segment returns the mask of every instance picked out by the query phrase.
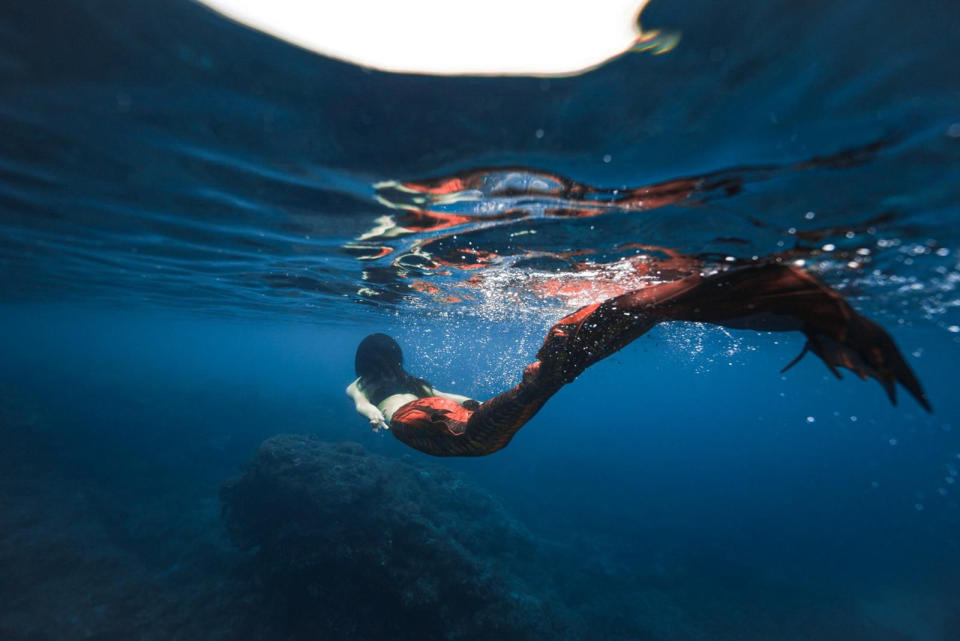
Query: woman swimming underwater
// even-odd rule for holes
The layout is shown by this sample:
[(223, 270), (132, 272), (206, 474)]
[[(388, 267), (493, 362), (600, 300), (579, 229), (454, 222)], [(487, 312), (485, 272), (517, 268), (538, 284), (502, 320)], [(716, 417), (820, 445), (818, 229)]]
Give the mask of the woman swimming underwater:
[(504, 448), (520, 428), (532, 418), (551, 396), (591, 365), (615, 353), (660, 323), (670, 321), (706, 322), (730, 328), (763, 331), (801, 331), (808, 337), (802, 352), (783, 371), (793, 366), (809, 351), (818, 356), (839, 379), (838, 366), (850, 369), (863, 379), (871, 376), (882, 384), (892, 402), (896, 404), (896, 383), (901, 384), (928, 411), (932, 410), (918, 380), (885, 329), (856, 312), (841, 295), (799, 268), (777, 264), (763, 264), (704, 276), (697, 274), (672, 282), (646, 287), (580, 309), (559, 321), (549, 331), (535, 361), (525, 368), (520, 384), (483, 403), (454, 394), (443, 393), (403, 370), (400, 346), (383, 333), (369, 336), (360, 344), (356, 357), (357, 378), (347, 389), (361, 415), (367, 417), (374, 429), (389, 428), (397, 439), (418, 450), (436, 456), (483, 456)]

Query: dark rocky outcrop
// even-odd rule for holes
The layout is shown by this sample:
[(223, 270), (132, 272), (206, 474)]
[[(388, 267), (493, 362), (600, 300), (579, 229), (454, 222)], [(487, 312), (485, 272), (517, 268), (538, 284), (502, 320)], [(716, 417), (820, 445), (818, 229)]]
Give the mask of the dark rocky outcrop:
[[(10, 411), (29, 420), (0, 424), (0, 640), (104, 639), (247, 641), (454, 639), (656, 641), (808, 641), (953, 641), (960, 626), (955, 589), (939, 588), (929, 596), (912, 584), (865, 601), (861, 590), (844, 590), (823, 582), (797, 583), (724, 560), (716, 552), (694, 557), (683, 540), (678, 551), (586, 535), (574, 520), (583, 516), (571, 508), (569, 538), (558, 541), (534, 537), (502, 511), (497, 501), (451, 472), (421, 459), (396, 460), (365, 453), (357, 444), (330, 445), (310, 437), (279, 437), (266, 441), (243, 475), (222, 487), (223, 504), (214, 499), (226, 471), (211, 460), (197, 461), (187, 477), (179, 463), (170, 470), (149, 466), (146, 450), (136, 457), (117, 457), (109, 434), (94, 441), (15, 408)], [(910, 632), (917, 624), (925, 636)], [(545, 488), (517, 488), (537, 493)]]
[(498, 503), (445, 468), (423, 466), (367, 453), (358, 443), (329, 444), (312, 437), (283, 435), (265, 441), (243, 476), (225, 483), (221, 493), (227, 527), (236, 542), (245, 547), (259, 546), (260, 575), (277, 618), (294, 638), (321, 634), (322, 638), (487, 639), (558, 638), (563, 628), (543, 591), (527, 577), (537, 577), (537, 547), (532, 536), (505, 513)]

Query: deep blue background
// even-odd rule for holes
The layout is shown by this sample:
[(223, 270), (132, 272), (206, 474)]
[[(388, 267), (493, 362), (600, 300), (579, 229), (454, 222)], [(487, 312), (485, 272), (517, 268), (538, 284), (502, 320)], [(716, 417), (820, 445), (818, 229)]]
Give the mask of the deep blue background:
[[(733, 340), (716, 329), (663, 327), (588, 372), (561, 393), (499, 454), (483, 459), (442, 461), (486, 487), (543, 540), (581, 547), (590, 566), (610, 565), (614, 574), (681, 582), (685, 589), (713, 591), (729, 583), (737, 596), (717, 596), (724, 628), (750, 635), (754, 627), (729, 605), (742, 600), (764, 609), (784, 608), (783, 626), (833, 606), (845, 616), (892, 624), (913, 639), (947, 639), (952, 632), (940, 630), (956, 602), (955, 578), (960, 570), (956, 484), (945, 481), (960, 465), (954, 385), (949, 377), (956, 345), (917, 327), (895, 332), (906, 351), (924, 350), (921, 358), (910, 358), (938, 411), (929, 417), (910, 399), (890, 408), (879, 386), (848, 379), (839, 383), (812, 358), (782, 377), (776, 372), (802, 346), (798, 336), (736, 334)], [(208, 495), (250, 457), (261, 439), (283, 432), (314, 433), (327, 440), (356, 440), (374, 452), (429, 461), (388, 436), (370, 434), (343, 391), (350, 378), (354, 345), (369, 331), (390, 330), (406, 345), (413, 372), (429, 376), (436, 386), (474, 394), (471, 343), (429, 339), (394, 322), (341, 326), (199, 319), (159, 312), (150, 314), (28, 306), (4, 309), (2, 388), (42, 417), (35, 425), (8, 430), (8, 438), (28, 438), (27, 456), (65, 475), (128, 490), (142, 501), (183, 494)], [(445, 351), (453, 364), (449, 371), (425, 371), (415, 350)], [(147, 549), (142, 554), (165, 566), (182, 551)], [(486, 350), (512, 350), (515, 336), (485, 345)], [(877, 609), (865, 614), (850, 610), (848, 601)], [(703, 353), (691, 355), (687, 340), (702, 341)], [(697, 607), (710, 612), (711, 598), (700, 599)]]

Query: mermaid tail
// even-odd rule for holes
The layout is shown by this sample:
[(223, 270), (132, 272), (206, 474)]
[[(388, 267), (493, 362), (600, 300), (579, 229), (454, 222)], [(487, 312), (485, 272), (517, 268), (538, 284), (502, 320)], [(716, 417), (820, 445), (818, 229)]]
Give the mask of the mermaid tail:
[(452, 400), (438, 397), (418, 399), (403, 406), (394, 413), (389, 430), (401, 441), (423, 452), (436, 456), (483, 456), (499, 450), (506, 446), (521, 427), (532, 418), (562, 385), (550, 382), (538, 376), (539, 362), (527, 366), (521, 383), (483, 403), (475, 410), (469, 410)]
[(765, 331), (802, 331), (808, 338), (802, 353), (783, 370), (789, 369), (809, 351), (816, 355), (840, 378), (839, 366), (855, 372), (861, 379), (874, 378), (882, 384), (892, 402), (896, 404), (896, 383), (901, 384), (928, 412), (932, 409), (915, 375), (886, 331), (854, 310), (841, 295), (801, 269), (777, 264), (765, 264), (705, 276), (695, 275), (673, 282), (644, 288), (580, 309), (553, 325), (537, 355), (538, 360), (527, 367), (520, 384), (471, 410), (451, 400), (435, 397), (419, 399), (398, 409), (391, 422), (391, 431), (400, 440), (417, 449), (436, 456), (482, 456), (504, 448), (520, 428), (565, 384), (570, 382), (592, 364), (616, 352), (660, 323), (670, 321), (704, 322), (731, 328)]
[(705, 322), (735, 329), (751, 329), (761, 331), (801, 331), (808, 337), (804, 350), (783, 371), (793, 366), (809, 351), (817, 355), (837, 377), (841, 377), (838, 367), (849, 369), (862, 379), (873, 378), (880, 381), (892, 403), (896, 404), (896, 384), (900, 383), (929, 412), (931, 407), (917, 378), (892, 339), (883, 328), (856, 312), (842, 296), (809, 274), (795, 267), (773, 264), (764, 264), (706, 276), (694, 275), (674, 282), (648, 287), (581, 309), (562, 320), (553, 327), (538, 355), (545, 373), (565, 382), (571, 381), (587, 367), (617, 351), (659, 323), (669, 321)]

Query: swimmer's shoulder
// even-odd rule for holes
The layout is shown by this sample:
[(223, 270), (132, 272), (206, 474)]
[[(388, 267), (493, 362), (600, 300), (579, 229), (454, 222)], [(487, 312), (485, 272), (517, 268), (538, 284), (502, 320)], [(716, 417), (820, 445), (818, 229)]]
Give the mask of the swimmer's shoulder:
[(357, 394), (363, 395), (363, 393), (360, 389), (359, 383), (361, 382), (359, 377), (348, 385), (345, 391), (348, 396), (354, 396)]

